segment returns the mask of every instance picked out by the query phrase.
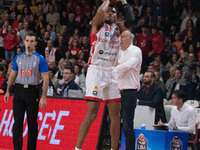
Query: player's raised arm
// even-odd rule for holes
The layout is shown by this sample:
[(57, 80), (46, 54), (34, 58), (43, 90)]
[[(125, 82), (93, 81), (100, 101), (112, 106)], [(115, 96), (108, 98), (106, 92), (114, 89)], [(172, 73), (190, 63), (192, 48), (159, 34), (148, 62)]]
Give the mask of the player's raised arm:
[(92, 21), (91, 35), (92, 34), (93, 34), (97, 32), (98, 31), (98, 27), (102, 24), (104, 18), (104, 14), (107, 10), (109, 8), (110, 0), (105, 0), (103, 3), (98, 9)]
[(133, 26), (134, 21), (134, 17), (130, 6), (127, 2), (126, 0), (120, 0), (122, 3), (125, 13), (125, 21), (121, 22), (119, 25), (121, 32), (122, 32)]

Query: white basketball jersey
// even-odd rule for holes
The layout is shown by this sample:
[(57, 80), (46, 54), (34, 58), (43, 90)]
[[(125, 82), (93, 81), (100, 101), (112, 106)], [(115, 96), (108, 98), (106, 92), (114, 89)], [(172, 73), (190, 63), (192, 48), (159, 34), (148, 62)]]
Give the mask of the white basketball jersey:
[(119, 51), (121, 38), (120, 37), (120, 32), (119, 27), (115, 24), (111, 25), (104, 23), (104, 24), (97, 33), (90, 35), (91, 37), (91, 47), (90, 56), (88, 62), (89, 66), (91, 64), (96, 65), (110, 67), (114, 67), (117, 63), (118, 53)]

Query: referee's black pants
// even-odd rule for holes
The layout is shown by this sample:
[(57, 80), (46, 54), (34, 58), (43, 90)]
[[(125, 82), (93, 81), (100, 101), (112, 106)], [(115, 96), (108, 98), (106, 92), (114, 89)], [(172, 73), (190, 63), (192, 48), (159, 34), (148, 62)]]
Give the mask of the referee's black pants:
[(19, 84), (16, 84), (14, 97), (13, 100), (13, 112), (14, 116), (13, 135), (13, 140), (14, 150), (22, 150), (23, 140), (23, 128), (24, 116), (25, 112), (27, 113), (28, 133), (28, 137), (27, 150), (36, 150), (37, 139), (38, 129), (38, 125), (37, 120), (39, 105), (39, 90), (38, 86), (29, 86), (28, 88), (24, 88), (24, 86)]

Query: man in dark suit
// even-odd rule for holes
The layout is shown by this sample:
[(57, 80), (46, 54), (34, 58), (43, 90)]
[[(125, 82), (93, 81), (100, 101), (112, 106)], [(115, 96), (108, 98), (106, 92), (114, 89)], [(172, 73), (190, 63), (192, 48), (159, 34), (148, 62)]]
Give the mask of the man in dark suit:
[(143, 77), (143, 86), (141, 88), (138, 92), (138, 103), (139, 105), (143, 105), (152, 107), (156, 109), (155, 122), (156, 123), (158, 123), (158, 121), (162, 120), (162, 122), (166, 122), (166, 118), (163, 103), (163, 93), (160, 87), (155, 83), (154, 82), (155, 78), (155, 74), (153, 72), (149, 71), (146, 71)]

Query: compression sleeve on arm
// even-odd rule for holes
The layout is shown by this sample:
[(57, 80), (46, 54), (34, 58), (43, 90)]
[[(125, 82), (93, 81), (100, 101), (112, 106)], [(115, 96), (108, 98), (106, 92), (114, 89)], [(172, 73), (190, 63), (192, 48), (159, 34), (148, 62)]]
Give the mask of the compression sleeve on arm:
[(124, 22), (124, 26), (127, 28), (132, 27), (134, 22), (134, 18), (133, 13), (129, 4), (128, 3), (123, 5), (125, 13), (125, 17), (126, 17)]

